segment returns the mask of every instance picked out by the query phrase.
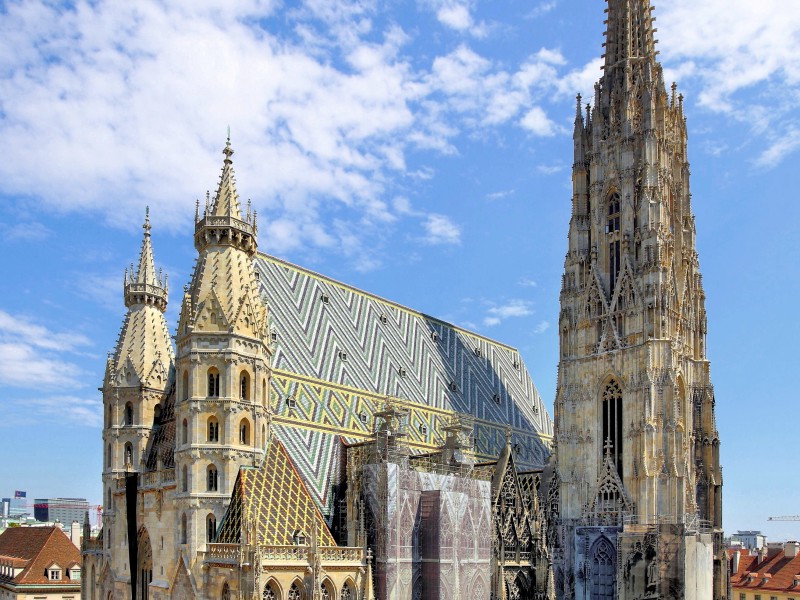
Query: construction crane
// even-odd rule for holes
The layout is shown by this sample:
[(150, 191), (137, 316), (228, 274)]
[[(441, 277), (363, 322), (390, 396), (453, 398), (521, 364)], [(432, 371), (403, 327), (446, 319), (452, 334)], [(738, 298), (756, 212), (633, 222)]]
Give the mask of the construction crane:
[(800, 515), (792, 515), (788, 516), (774, 516), (768, 517), (768, 521), (800, 521)]

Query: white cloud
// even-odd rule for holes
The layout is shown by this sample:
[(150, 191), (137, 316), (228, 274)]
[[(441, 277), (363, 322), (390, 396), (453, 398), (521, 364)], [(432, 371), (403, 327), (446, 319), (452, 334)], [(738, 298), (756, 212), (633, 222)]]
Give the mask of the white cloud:
[(536, 168), (537, 171), (545, 175), (550, 175), (558, 173), (564, 170), (564, 165), (560, 164), (556, 164), (552, 165), (538, 165)]
[(507, 190), (503, 190), (495, 192), (490, 193), (486, 195), (486, 198), (491, 201), (495, 201), (503, 199), (509, 197), (515, 193), (515, 189), (511, 189)]
[(42, 224), (37, 222), (22, 222), (11, 226), (0, 223), (0, 228), (4, 233), (4, 238), (9, 241), (40, 241), (49, 237), (52, 232)]
[(519, 286), (526, 287), (537, 287), (537, 284), (538, 285), (536, 281), (526, 276), (522, 276), (517, 282)]
[(542, 107), (535, 106), (528, 111), (520, 120), (520, 124), (526, 129), (536, 135), (548, 137), (555, 135), (557, 128), (554, 122), (548, 118)]
[(549, 321), (543, 320), (538, 323), (534, 329), (534, 334), (539, 334), (543, 333), (549, 329), (550, 325)]
[(509, 318), (518, 318), (532, 315), (534, 312), (531, 302), (519, 299), (512, 299), (504, 304), (493, 306), (488, 309), (488, 314), (483, 320), (483, 324), (488, 327), (497, 325)]
[(437, 20), (446, 27), (462, 33), (468, 33), (474, 37), (481, 38), (486, 36), (488, 28), (484, 23), (476, 23), (472, 17), (473, 2), (469, 0), (425, 0), (421, 3), (435, 12)]
[(432, 245), (447, 244), (460, 244), (461, 230), (450, 218), (444, 215), (436, 214), (429, 214), (423, 223), (423, 227), (425, 231), (425, 242)]
[(88, 338), (78, 333), (55, 332), (20, 315), (12, 315), (0, 309), (0, 383), (12, 387), (40, 392), (42, 388), (60, 388), (80, 385), (79, 379), (83, 372), (64, 355), (76, 354), (82, 348), (91, 344)]
[(755, 135), (764, 137), (769, 145), (756, 160), (755, 165), (763, 167), (772, 166), (797, 150), (797, 146), (785, 138), (782, 132), (800, 129), (800, 120), (795, 107), (800, 96), (800, 69), (795, 50), (800, 39), (800, 3), (766, 0), (756, 3), (745, 0), (709, 0), (700, 4), (689, 0), (676, 0), (659, 8), (659, 39), (663, 57), (668, 60), (665, 70), (668, 85), (674, 79), (696, 99), (698, 103), (709, 110), (726, 113), (749, 126)]
[(27, 410), (33, 409), (38, 413), (39, 417), (48, 420), (60, 422), (66, 421), (76, 425), (98, 428), (102, 427), (102, 402), (98, 399), (90, 399), (69, 395), (52, 397), (28, 399), (18, 404), (24, 404)]

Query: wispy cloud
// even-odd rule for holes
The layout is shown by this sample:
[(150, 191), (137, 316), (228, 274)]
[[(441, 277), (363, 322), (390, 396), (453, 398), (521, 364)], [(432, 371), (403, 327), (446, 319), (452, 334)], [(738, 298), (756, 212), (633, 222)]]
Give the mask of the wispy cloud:
[[(290, 9), (274, 1), (234, 0), (221, 10), (208, 3), (89, 3), (70, 10), (42, 0), (10, 4), (0, 18), (0, 97), (4, 98), (0, 135), (14, 151), (0, 166), (5, 194), (18, 194), (62, 211), (87, 211), (123, 227), (139, 221), (145, 198), (159, 204), (158, 226), (175, 229), (191, 219), (193, 199), (212, 187), (220, 164), (219, 148), (227, 125), (232, 126), (239, 191), (255, 199), (266, 232), (261, 246), (274, 253), (306, 248), (354, 248), (354, 241), (342, 239), (343, 232), (356, 232), (360, 248), (407, 217), (382, 200), (393, 195), (395, 179), (431, 177), (430, 167), (407, 168), (408, 152), (455, 153), (459, 134), (515, 125), (541, 137), (560, 132), (543, 107), (569, 68), (559, 52), (543, 48), (516, 66), (488, 58), (463, 43), (425, 61), (414, 61), (405, 50), (412, 37), (394, 23), (378, 26), (378, 6), (374, 0), (310, 0)], [(479, 37), (486, 28), (474, 19), (474, 2), (463, 0), (420, 0), (447, 28)], [(289, 24), (282, 32), (265, 28), (268, 20), (279, 15)], [(335, 229), (322, 226), (336, 218), (346, 225)], [(365, 253), (351, 250), (354, 260)]]
[(495, 192), (490, 193), (486, 195), (487, 200), (494, 201), (500, 200), (509, 197), (515, 193), (515, 189), (510, 189), (508, 190), (503, 190)]
[(522, 287), (537, 287), (537, 282), (533, 279), (527, 276), (523, 276), (518, 280), (517, 284)]
[(534, 334), (539, 334), (543, 333), (549, 329), (550, 325), (549, 321), (543, 320), (538, 323), (534, 329)]
[(697, 101), (708, 110), (725, 113), (749, 125), (756, 136), (763, 136), (768, 146), (754, 162), (759, 167), (773, 166), (796, 151), (799, 146), (783, 135), (783, 131), (800, 130), (800, 117), (795, 109), (800, 95), (800, 69), (795, 50), (800, 34), (800, 4), (775, 0), (764, 0), (756, 4), (745, 0), (712, 0), (699, 4), (690, 0), (676, 0), (660, 7), (659, 36), (663, 56), (669, 57), (666, 74), (680, 83), (682, 88), (697, 90)]
[(102, 403), (99, 398), (89, 399), (83, 397), (71, 395), (57, 395), (53, 396), (20, 399), (7, 399), (4, 409), (6, 418), (0, 423), (0, 427), (9, 426), (32, 425), (43, 421), (61, 423), (68, 423), (72, 425), (96, 428), (102, 427)]
[(483, 320), (483, 324), (489, 327), (497, 325), (509, 318), (515, 318), (531, 316), (534, 312), (531, 302), (519, 299), (512, 299), (504, 304), (493, 306), (488, 309), (487, 315)]
[(71, 360), (67, 359), (65, 355), (77, 353), (83, 347), (90, 345), (88, 338), (78, 333), (55, 332), (20, 315), (12, 315), (0, 309), (0, 382), (12, 387), (39, 390), (43, 387), (59, 387), (77, 385), (81, 371)]
[(472, 14), (473, 6), (474, 2), (467, 0), (424, 0), (422, 4), (435, 12), (437, 20), (446, 27), (462, 33), (467, 33), (477, 38), (482, 38), (486, 36), (488, 31), (488, 26), (484, 23), (476, 23)]
[(461, 239), (461, 230), (449, 217), (437, 214), (429, 214), (423, 224), (425, 235), (424, 239), (428, 244), (435, 245), (445, 244), (454, 245), (460, 244)]
[(47, 227), (40, 223), (36, 222), (21, 222), (14, 225), (0, 224), (0, 228), (4, 232), (3, 237), (8, 241), (40, 241), (49, 237), (52, 232)]

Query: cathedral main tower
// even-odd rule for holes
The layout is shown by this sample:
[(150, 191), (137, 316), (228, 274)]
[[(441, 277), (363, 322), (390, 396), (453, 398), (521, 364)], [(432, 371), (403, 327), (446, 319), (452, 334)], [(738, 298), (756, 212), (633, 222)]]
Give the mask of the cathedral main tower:
[(595, 86), (593, 105), (584, 109), (578, 96), (574, 128), (573, 195), (559, 315), (560, 357), (555, 408), (555, 473), (549, 486), (549, 505), (560, 514), (551, 534), (557, 595), (563, 598), (723, 598), (727, 595), (725, 556), (722, 546), (719, 441), (714, 418), (714, 397), (706, 354), (706, 318), (690, 200), (686, 124), (681, 100), (673, 83), (668, 93), (656, 55), (652, 11), (649, 0), (608, 0), (603, 75)]

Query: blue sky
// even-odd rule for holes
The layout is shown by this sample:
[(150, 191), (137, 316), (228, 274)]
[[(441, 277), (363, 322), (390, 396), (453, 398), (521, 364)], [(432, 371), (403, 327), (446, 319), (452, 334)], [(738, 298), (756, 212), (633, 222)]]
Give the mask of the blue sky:
[[(56, 3), (27, 0), (0, 3), (0, 137), (6, 149), (0, 165), (0, 383), (3, 387), (0, 427), (0, 496), (25, 488), (30, 496), (82, 496), (100, 502), (100, 386), (106, 351), (112, 351), (123, 315), (122, 269), (137, 258), (145, 205), (150, 205), (156, 262), (168, 272), (171, 288), (168, 324), (177, 323), (178, 293), (187, 282), (195, 255), (191, 235), (194, 201), (216, 186), (227, 127), (231, 127), (238, 191), (258, 212), (260, 249), (518, 347), (547, 405), (553, 405), (558, 347), (555, 323), (570, 204), (571, 128), (577, 91), (589, 98), (598, 79), (605, 3), (558, 0), (266, 0)], [(660, 60), (686, 98), (693, 205), (709, 320), (708, 351), (715, 386), (725, 482), (725, 529), (762, 529), (774, 539), (800, 538), (800, 523), (767, 523), (768, 515), (800, 514), (797, 476), (797, 392), (789, 377), (796, 371), (798, 272), (796, 186), (789, 186), (800, 156), (800, 68), (800, 4), (768, 0), (671, 1), (656, 5)]]

